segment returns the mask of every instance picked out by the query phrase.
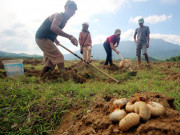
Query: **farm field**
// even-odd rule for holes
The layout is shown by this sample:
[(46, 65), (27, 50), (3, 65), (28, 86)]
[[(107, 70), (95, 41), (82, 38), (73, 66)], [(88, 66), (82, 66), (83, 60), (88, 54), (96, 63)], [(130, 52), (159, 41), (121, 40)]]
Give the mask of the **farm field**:
[[(33, 59), (23, 61), (25, 75), (24, 76), (12, 79), (6, 77), (6, 74), (2, 64), (0, 64), (0, 134), (39, 134), (70, 135), (86, 135), (95, 134), (112, 135), (121, 134), (128, 135), (140, 134), (144, 135), (147, 134), (151, 135), (158, 134), (180, 134), (180, 63), (174, 62), (151, 62), (151, 68), (147, 67), (144, 62), (140, 68), (137, 67), (137, 62), (133, 61), (133, 70), (137, 72), (137, 74), (131, 74), (130, 70), (123, 68), (119, 69), (118, 67), (119, 61), (115, 61), (113, 67), (109, 67), (103, 68), (103, 61), (94, 61), (91, 63), (121, 82), (119, 84), (108, 78), (89, 65), (87, 66), (79, 61), (65, 61), (66, 71), (62, 76), (57, 69), (54, 71), (46, 73), (44, 77), (40, 79), (40, 71), (43, 64), (42, 60)], [(113, 123), (108, 119), (111, 112), (113, 101), (118, 98), (126, 98), (129, 100), (133, 97), (137, 98), (137, 97), (141, 96), (151, 101), (160, 102), (165, 108), (165, 114), (159, 117), (152, 117), (146, 122), (142, 121), (136, 126), (132, 127), (127, 131), (121, 131), (118, 127), (118, 123)]]

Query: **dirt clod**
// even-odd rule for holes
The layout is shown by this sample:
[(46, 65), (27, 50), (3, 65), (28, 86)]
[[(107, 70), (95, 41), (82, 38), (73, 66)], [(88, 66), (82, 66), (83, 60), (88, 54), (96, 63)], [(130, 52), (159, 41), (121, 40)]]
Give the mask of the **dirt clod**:
[[(69, 127), (69, 123), (62, 123), (64, 128), (60, 128), (58, 132), (59, 133), (67, 132), (68, 130), (68, 135), (83, 135), (87, 134), (88, 135), (92, 134), (103, 135), (119, 135), (117, 134), (126, 135), (134, 135), (138, 134), (145, 135), (162, 135), (166, 134), (171, 135), (175, 135), (180, 134), (180, 112), (174, 110), (173, 99), (174, 98), (172, 98), (160, 93), (143, 92), (141, 93), (135, 94), (134, 97), (138, 96), (137, 95), (145, 97), (152, 101), (158, 102), (165, 106), (166, 109), (165, 114), (159, 117), (151, 117), (151, 119), (146, 122), (141, 121), (139, 125), (136, 126), (129, 129), (128, 131), (124, 132), (119, 129), (118, 124), (119, 123), (113, 123), (109, 120), (109, 116), (111, 112), (111, 109), (113, 102), (116, 98), (108, 96), (105, 96), (104, 100), (103, 98), (98, 98), (92, 105), (90, 109), (91, 111), (85, 114), (79, 119), (74, 119), (74, 120), (70, 126)], [(57, 134), (55, 135), (59, 135), (61, 134)], [(106, 101), (109, 100), (109, 102)]]

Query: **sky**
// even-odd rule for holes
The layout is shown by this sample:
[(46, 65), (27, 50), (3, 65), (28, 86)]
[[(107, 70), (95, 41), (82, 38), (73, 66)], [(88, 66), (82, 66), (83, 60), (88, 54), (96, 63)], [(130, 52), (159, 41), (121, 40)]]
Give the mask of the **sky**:
[[(77, 3), (78, 9), (73, 17), (70, 18), (63, 30), (67, 33), (73, 35), (78, 39), (79, 37), (79, 32), (81, 31), (83, 22), (88, 22), (93, 44), (103, 44), (107, 37), (112, 35), (117, 28), (121, 29), (121, 41), (133, 40), (134, 30), (139, 27), (138, 22), (137, 24), (139, 18), (143, 17), (145, 21), (144, 25), (149, 26), (150, 30), (150, 37), (157, 39), (162, 39), (169, 42), (180, 45), (180, 0), (73, 0)], [(67, 0), (0, 0), (0, 19), (1, 17), (0, 26), (0, 51), (4, 51), (12, 53), (22, 53), (42, 55), (43, 54), (37, 45), (35, 41), (35, 34), (37, 30), (44, 20), (49, 16), (54, 13), (60, 12), (64, 12), (64, 6)], [(58, 36), (58, 39), (62, 45), (73, 51), (77, 51), (81, 47), (77, 47), (71, 44), (69, 40), (63, 37)], [(60, 47), (58, 47), (60, 51), (64, 54), (69, 53)]]

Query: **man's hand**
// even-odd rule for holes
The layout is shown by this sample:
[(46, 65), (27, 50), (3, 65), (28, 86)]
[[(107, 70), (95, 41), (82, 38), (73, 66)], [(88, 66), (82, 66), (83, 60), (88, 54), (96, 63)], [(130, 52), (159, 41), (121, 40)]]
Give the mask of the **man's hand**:
[(149, 41), (146, 46), (148, 49), (149, 47)]
[(73, 45), (78, 46), (78, 42), (76, 38), (73, 36), (71, 36), (69, 40), (70, 40)]
[(56, 45), (60, 45), (60, 42), (56, 39), (55, 41)]
[(121, 53), (118, 51), (115, 52), (119, 55)]
[(137, 46), (137, 44), (136, 35), (135, 37), (134, 35), (134, 41)]

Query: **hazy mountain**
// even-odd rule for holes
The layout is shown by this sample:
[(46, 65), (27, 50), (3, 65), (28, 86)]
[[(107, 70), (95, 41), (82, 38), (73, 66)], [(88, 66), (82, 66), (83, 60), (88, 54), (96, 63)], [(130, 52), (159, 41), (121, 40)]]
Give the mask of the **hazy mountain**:
[[(160, 39), (151, 39), (150, 42), (150, 46), (148, 49), (148, 54), (149, 56), (157, 59), (161, 59), (161, 60), (180, 55), (180, 45), (178, 45), (171, 43), (165, 41)], [(136, 57), (136, 46), (134, 42), (132, 41), (121, 41), (119, 45), (118, 49), (123, 57), (126, 58), (132, 58)], [(106, 58), (106, 54), (102, 42), (102, 44), (93, 45), (92, 51), (93, 59), (95, 59), (102, 60)], [(64, 55), (64, 56), (66, 60), (70, 60), (79, 59), (74, 56), (75, 55), (69, 54)], [(113, 50), (113, 59), (119, 59), (119, 57)], [(82, 57), (82, 56), (79, 51), (76, 51), (75, 53), (80, 56)]]
[[(150, 57), (163, 60), (168, 58), (173, 57), (180, 55), (180, 45), (173, 44), (160, 39), (151, 39), (150, 42), (150, 46), (148, 50), (148, 54)], [(135, 51), (136, 53), (136, 47), (134, 42), (132, 41), (121, 41), (119, 46), (118, 49), (123, 57), (126, 58), (135, 58), (136, 56)], [(99, 44), (93, 45), (92, 51), (93, 59), (102, 60), (106, 59), (106, 54), (103, 46), (103, 42), (102, 44)], [(23, 53), (18, 54), (14, 53), (11, 53), (0, 51), (0, 57), (5, 57), (24, 58), (38, 58), (43, 56), (37, 55), (30, 55)], [(78, 59), (78, 58), (71, 54), (65, 54), (64, 56), (65, 60), (71, 60)], [(113, 50), (113, 59), (119, 59), (119, 57)], [(76, 54), (82, 57), (82, 56), (79, 51), (75, 51)]]
[(23, 53), (18, 54), (14, 53), (10, 53), (2, 51), (0, 51), (0, 57), (6, 58), (10, 57), (11, 58), (39, 58), (43, 56), (37, 55), (31, 55)]

